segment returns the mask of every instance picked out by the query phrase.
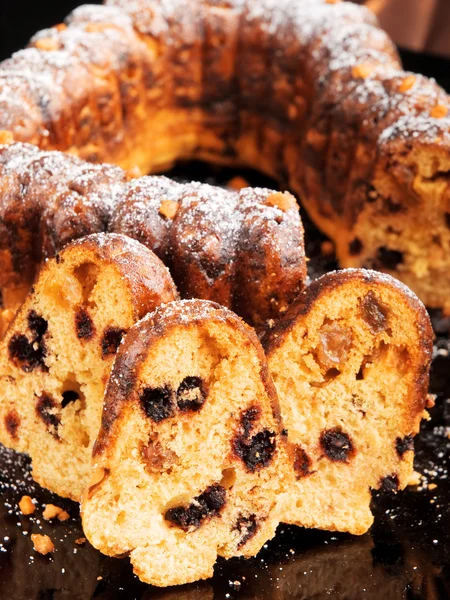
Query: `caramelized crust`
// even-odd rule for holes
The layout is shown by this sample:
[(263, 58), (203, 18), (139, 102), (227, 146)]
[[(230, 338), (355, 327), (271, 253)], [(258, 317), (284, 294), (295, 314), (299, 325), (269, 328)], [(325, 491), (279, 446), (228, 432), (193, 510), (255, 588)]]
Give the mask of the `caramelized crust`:
[(171, 302), (143, 319), (131, 329), (119, 350), (106, 392), (101, 431), (94, 449), (93, 477), (82, 501), (83, 530), (91, 543), (107, 555), (129, 554), (135, 572), (141, 580), (159, 586), (177, 585), (210, 577), (217, 557), (254, 556), (266, 541), (273, 536), (280, 517), (279, 509), (292, 484), (293, 479), (279, 413), (277, 396), (268, 372), (265, 356), (254, 331), (230, 311), (214, 303), (198, 300)]
[(167, 269), (153, 253), (140, 243), (125, 236), (113, 234), (94, 234), (69, 244), (52, 259), (46, 262), (0, 345), (0, 440), (4, 445), (29, 454), (32, 461), (34, 479), (45, 487), (62, 496), (78, 500), (89, 479), (92, 449), (100, 426), (104, 392), (114, 357), (123, 337), (133, 324), (161, 304), (178, 299), (177, 291)]
[(54, 151), (44, 152), (29, 144), (14, 143), (0, 148), (0, 286), (4, 309), (15, 309), (28, 289), (42, 260), (51, 257), (70, 241), (95, 232), (121, 233), (136, 239), (152, 250), (169, 266), (183, 297), (196, 297), (214, 300), (235, 310), (250, 323), (258, 327), (284, 313), (303, 286), (306, 274), (302, 227), (297, 204), (292, 195), (259, 188), (231, 192), (204, 184), (179, 184), (162, 177), (144, 177), (128, 180), (127, 173), (118, 167), (91, 164), (69, 155)]
[[(346, 2), (323, 0), (240, 0), (189, 2), (182, 0), (106, 0), (105, 6), (80, 6), (62, 24), (35, 34), (27, 48), (0, 64), (0, 132), (12, 133), (15, 140), (69, 152), (93, 162), (108, 162), (147, 173), (167, 168), (177, 160), (197, 158), (233, 165), (245, 164), (265, 172), (298, 194), (316, 223), (336, 242), (337, 254), (343, 266), (367, 266), (391, 272), (412, 287), (429, 306), (448, 306), (450, 233), (448, 225), (449, 193), (445, 183), (449, 171), (447, 134), (430, 139), (425, 130), (437, 127), (448, 131), (449, 96), (431, 79), (404, 72), (392, 40), (378, 28), (376, 19), (366, 8)], [(396, 145), (385, 143), (401, 125), (409, 149), (407, 158)], [(415, 128), (414, 117), (424, 122), (424, 127)], [(27, 206), (32, 221), (33, 207)]]
[(366, 532), (374, 520), (370, 511), (371, 488), (392, 492), (405, 488), (413, 470), (414, 442), (426, 406), (433, 337), (430, 321), (424, 306), (403, 284), (386, 275), (364, 270), (346, 270), (327, 274), (312, 283), (265, 339), (269, 367), (278, 392), (284, 422), (294, 449), (293, 470), (297, 479), (283, 517), (283, 521), (304, 526), (362, 534)]

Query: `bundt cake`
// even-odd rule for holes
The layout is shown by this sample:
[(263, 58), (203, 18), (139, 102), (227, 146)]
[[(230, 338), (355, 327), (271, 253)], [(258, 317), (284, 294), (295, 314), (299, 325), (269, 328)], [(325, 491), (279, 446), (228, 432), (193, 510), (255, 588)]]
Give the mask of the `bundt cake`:
[(100, 427), (103, 395), (115, 354), (123, 336), (135, 322), (162, 303), (177, 299), (177, 291), (166, 268), (154, 254), (138, 242), (121, 235), (95, 234), (72, 243), (45, 264), (0, 346), (0, 440), (4, 445), (29, 454), (32, 460), (33, 476), (38, 483), (62, 496), (78, 500), (89, 479), (92, 447)]
[(44, 258), (50, 257), (72, 240), (92, 233), (105, 231), (127, 235), (140, 241), (157, 254), (170, 268), (182, 297), (197, 297), (216, 301), (231, 308), (253, 325), (261, 327), (267, 319), (275, 319), (284, 312), (302, 288), (306, 274), (302, 224), (295, 199), (289, 194), (258, 188), (247, 188), (235, 193), (204, 184), (180, 184), (163, 177), (145, 177), (128, 180), (125, 170), (107, 165), (94, 165), (60, 152), (42, 151), (33, 145), (14, 143), (0, 146), (0, 301), (3, 297), (4, 322), (8, 320), (30, 286), (38, 266)]
[(396, 49), (367, 8), (338, 0), (205, 0), (199, 2), (180, 0), (106, 0), (105, 6), (80, 6), (61, 24), (35, 34), (28, 47), (0, 64), (0, 131), (10, 132), (15, 140), (69, 152), (93, 162), (110, 162), (126, 168), (138, 167), (145, 173), (164, 169), (179, 159), (198, 158), (231, 165), (244, 164), (265, 172), (298, 193), (315, 222), (334, 240), (341, 265), (348, 267), (365, 266), (393, 273), (414, 289), (428, 306), (450, 308), (450, 208), (448, 195), (450, 106), (447, 94), (431, 79), (403, 71)]
[(279, 520), (278, 506), (294, 481), (279, 417), (278, 401), (261, 346), (253, 331), (231, 312), (214, 303), (200, 300), (187, 300), (164, 305), (143, 319), (130, 330), (118, 352), (106, 392), (101, 431), (94, 447), (92, 479), (82, 501), (83, 532), (93, 545), (107, 555), (129, 554), (135, 571), (141, 580), (157, 586), (176, 585), (210, 577), (217, 557), (253, 556), (274, 533)]
[(414, 441), (427, 401), (428, 378), (431, 359), (433, 334), (429, 318), (421, 302), (401, 283), (389, 276), (362, 270), (345, 270), (327, 274), (312, 283), (265, 339), (269, 368), (278, 392), (283, 419), (293, 451), (296, 482), (285, 511), (283, 521), (304, 526), (362, 534), (371, 526), (373, 519), (370, 509), (371, 488), (394, 492), (405, 487), (412, 472)]

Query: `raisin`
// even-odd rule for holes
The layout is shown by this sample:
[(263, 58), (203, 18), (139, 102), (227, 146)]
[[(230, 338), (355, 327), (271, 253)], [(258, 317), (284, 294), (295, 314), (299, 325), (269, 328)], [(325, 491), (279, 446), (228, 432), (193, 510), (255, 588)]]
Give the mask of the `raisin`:
[(102, 350), (102, 359), (110, 355), (115, 355), (122, 340), (122, 339), (126, 332), (127, 331), (123, 329), (110, 327), (106, 329), (102, 338), (101, 346)]
[(95, 330), (93, 322), (91, 318), (87, 312), (84, 308), (79, 308), (75, 315), (75, 323), (76, 333), (78, 338), (87, 340), (92, 338)]
[(392, 474), (381, 479), (379, 483), (379, 489), (383, 492), (390, 493), (392, 494), (397, 492), (399, 487), (399, 482), (397, 474)]
[(152, 388), (144, 388), (140, 396), (141, 405), (146, 415), (154, 421), (158, 423), (167, 418), (173, 416), (174, 412), (174, 395), (172, 389), (168, 386), (162, 386), (164, 387)]
[(181, 382), (176, 393), (177, 397), (177, 403), (178, 407), (182, 412), (189, 411), (199, 411), (202, 407), (206, 399), (206, 395), (207, 395), (204, 384), (201, 378), (197, 376), (187, 376)]
[(256, 519), (256, 515), (252, 514), (246, 517), (245, 517), (240, 514), (234, 528), (236, 530), (242, 535), (238, 543), (237, 547), (238, 549), (245, 545), (249, 539), (250, 539), (255, 535), (257, 531), (259, 526)]
[(355, 256), (360, 255), (363, 249), (363, 245), (362, 241), (358, 238), (355, 238), (350, 242), (349, 247), (349, 253), (351, 256)]
[(361, 300), (361, 308), (363, 317), (369, 326), (373, 333), (379, 333), (386, 329), (388, 309), (382, 305), (376, 297), (373, 291), (369, 291), (367, 295)]
[(239, 436), (234, 442), (234, 451), (243, 461), (249, 470), (253, 472), (258, 469), (265, 467), (269, 464), (276, 449), (275, 434), (266, 428), (256, 434), (249, 440)]
[(78, 393), (74, 391), (68, 390), (62, 393), (62, 398), (61, 407), (64, 408), (71, 403), (77, 401), (80, 397)]
[(28, 325), (30, 330), (34, 333), (36, 337), (36, 341), (41, 340), (47, 331), (48, 329), (48, 322), (44, 318), (39, 315), (33, 310), (28, 314)]
[(324, 431), (321, 435), (320, 440), (320, 444), (324, 451), (326, 456), (332, 461), (347, 462), (348, 458), (355, 452), (352, 442), (349, 435), (343, 432), (341, 428), (337, 427), (332, 429)]
[(46, 350), (44, 344), (37, 341), (29, 341), (25, 335), (21, 334), (14, 334), (10, 340), (8, 345), (8, 349), (11, 360), (16, 364), (21, 367), (23, 371), (30, 372), (39, 367), (44, 370), (47, 370), (45, 363)]
[(219, 515), (225, 504), (226, 500), (226, 491), (222, 486), (215, 484), (207, 488), (202, 494), (195, 498), (189, 506), (174, 507), (166, 511), (164, 518), (168, 521), (186, 531), (192, 528), (198, 528), (207, 519)]
[(243, 430), (243, 437), (248, 437), (254, 426), (254, 424), (260, 417), (261, 413), (261, 409), (256, 406), (252, 406), (252, 407), (243, 412), (241, 416), (241, 423)]
[(408, 451), (414, 451), (414, 440), (412, 435), (407, 435), (403, 438), (397, 437), (395, 443), (397, 454), (401, 457)]
[(309, 476), (312, 473), (310, 469), (312, 462), (310, 458), (303, 448), (299, 445), (294, 446), (294, 470), (297, 479)]
[(57, 411), (57, 403), (47, 393), (42, 393), (36, 404), (36, 411), (38, 415), (46, 425), (48, 430), (54, 437), (58, 438), (58, 429), (61, 419)]
[(323, 368), (328, 370), (342, 365), (346, 362), (353, 343), (353, 336), (350, 328), (342, 326), (335, 322), (332, 322), (323, 324), (319, 336), (320, 340), (315, 352), (318, 361)]
[(404, 256), (402, 252), (384, 247), (379, 247), (377, 254), (377, 259), (381, 266), (387, 269), (391, 270), (395, 270), (399, 265), (403, 263)]
[(17, 439), (18, 435), (17, 434), (20, 424), (20, 418), (18, 414), (15, 410), (11, 410), (5, 417), (5, 425), (6, 429), (10, 435), (13, 439)]
[(141, 449), (141, 455), (145, 463), (146, 469), (151, 472), (156, 472), (163, 471), (170, 472), (173, 466), (178, 463), (178, 458), (177, 454), (161, 444), (157, 441), (149, 440), (148, 444), (142, 444)]

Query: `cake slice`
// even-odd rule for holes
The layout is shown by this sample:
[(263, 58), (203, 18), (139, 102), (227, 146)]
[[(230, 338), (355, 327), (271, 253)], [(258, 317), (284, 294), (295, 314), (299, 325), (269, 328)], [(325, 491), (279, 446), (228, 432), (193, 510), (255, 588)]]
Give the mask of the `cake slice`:
[(394, 492), (406, 486), (413, 467), (413, 438), (418, 431), (426, 403), (433, 334), (429, 318), (421, 302), (403, 285), (389, 276), (363, 270), (345, 270), (328, 274), (313, 282), (265, 340), (269, 366), (278, 392), (283, 418), (294, 453), (295, 486), (283, 518), (284, 522), (310, 527), (361, 534), (367, 531), (374, 520), (370, 510), (371, 490), (379, 489)]
[(90, 542), (103, 553), (114, 556), (129, 554), (135, 571), (141, 580), (157, 586), (177, 585), (211, 577), (217, 556), (254, 556), (268, 539), (272, 537), (279, 522), (278, 502), (294, 482), (280, 424), (277, 398), (262, 349), (254, 332), (232, 312), (208, 301), (186, 300), (161, 307), (133, 327), (120, 347), (106, 392), (101, 431), (94, 447), (92, 480), (82, 502), (83, 529)]
[(4, 445), (29, 454), (32, 460), (33, 476), (38, 483), (62, 496), (78, 500), (89, 476), (92, 447), (100, 426), (103, 395), (115, 354), (124, 334), (138, 320), (160, 304), (177, 298), (177, 292), (167, 269), (153, 253), (138, 242), (124, 236), (111, 234), (94, 234), (71, 244), (44, 265), (28, 296), (8, 330), (0, 348), (0, 440)]

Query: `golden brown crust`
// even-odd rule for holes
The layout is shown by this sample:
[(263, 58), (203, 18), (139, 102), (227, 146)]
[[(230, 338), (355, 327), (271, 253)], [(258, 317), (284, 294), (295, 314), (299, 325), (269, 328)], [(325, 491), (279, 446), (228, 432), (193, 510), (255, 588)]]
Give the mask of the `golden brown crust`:
[(258, 188), (246, 188), (237, 193), (202, 184), (179, 184), (162, 177), (144, 177), (130, 180), (122, 169), (106, 165), (93, 165), (59, 152), (42, 152), (32, 146), (15, 143), (8, 146), (0, 146), (0, 231), (5, 232), (0, 241), (0, 290), (4, 291), (5, 308), (14, 308), (15, 297), (29, 286), (41, 260), (52, 256), (68, 242), (91, 233), (103, 231), (124, 234), (138, 240), (156, 253), (170, 267), (183, 298), (197, 297), (214, 300), (233, 309), (255, 326), (261, 326), (266, 320), (282, 314), (302, 288), (306, 273), (303, 239), (303, 229), (295, 199), (291, 195)]
[(134, 323), (161, 304), (178, 299), (178, 293), (167, 268), (148, 248), (127, 236), (99, 233), (74, 241), (45, 263), (1, 343), (0, 362), (0, 377), (2, 392), (0, 407), (0, 440), (7, 446), (30, 454), (33, 467), (33, 477), (43, 486), (62, 496), (78, 501), (88, 481), (92, 449), (101, 421), (103, 395), (117, 349), (126, 333)]
[(422, 303), (402, 284), (389, 276), (369, 271), (351, 269), (327, 274), (312, 283), (264, 339), (270, 370), (278, 392), (284, 421), (294, 448), (293, 468), (297, 480), (283, 520), (304, 526), (362, 534), (366, 532), (374, 520), (370, 510), (370, 488), (394, 492), (406, 486), (413, 468), (414, 436), (419, 432), (420, 422), (426, 413), (428, 384), (433, 344), (433, 333), (429, 317)]
[[(278, 3), (256, 0), (199, 3), (176, 0), (108, 0), (105, 6), (81, 6), (61, 25), (37, 33), (28, 47), (0, 65), (0, 131), (12, 132), (16, 140), (70, 152), (94, 162), (109, 161), (127, 168), (139, 166), (143, 173), (164, 168), (180, 158), (202, 158), (220, 163), (239, 164), (243, 162), (273, 176), (299, 194), (316, 223), (336, 241), (338, 258), (343, 266), (369, 266), (396, 273), (432, 307), (448, 304), (447, 284), (437, 291), (431, 283), (437, 277), (447, 279), (450, 236), (445, 215), (449, 214), (447, 193), (437, 181), (424, 181), (417, 172), (425, 159), (414, 156), (405, 165), (402, 154), (391, 149), (389, 171), (385, 173), (384, 137), (401, 122), (415, 149), (423, 141), (426, 128), (418, 130), (410, 120), (413, 116), (424, 118), (431, 129), (440, 121), (447, 132), (449, 103), (447, 94), (431, 79), (404, 72), (392, 40), (378, 28), (376, 19), (366, 8), (346, 2), (282, 0)], [(435, 155), (449, 153), (447, 135), (428, 143), (425, 161), (436, 164)], [(442, 161), (432, 177), (444, 177), (450, 167)], [(425, 213), (427, 222), (422, 233), (418, 231), (421, 215)]]
[(213, 302), (201, 300), (188, 300), (181, 302), (174, 302), (161, 307), (138, 323), (130, 331), (127, 336), (126, 344), (120, 347), (115, 360), (114, 372), (109, 380), (106, 392), (102, 418), (102, 425), (93, 450), (93, 456), (102, 454), (110, 443), (110, 439), (113, 434), (114, 423), (121, 414), (126, 403), (131, 400), (131, 395), (135, 393), (136, 376), (143, 360), (148, 355), (149, 349), (172, 329), (178, 326), (190, 323), (211, 322), (222, 322), (236, 330), (247, 339), (256, 349), (260, 363), (260, 374), (272, 406), (273, 413), (281, 426), (280, 410), (277, 395), (272, 381), (270, 377), (264, 352), (254, 330), (231, 311)]

